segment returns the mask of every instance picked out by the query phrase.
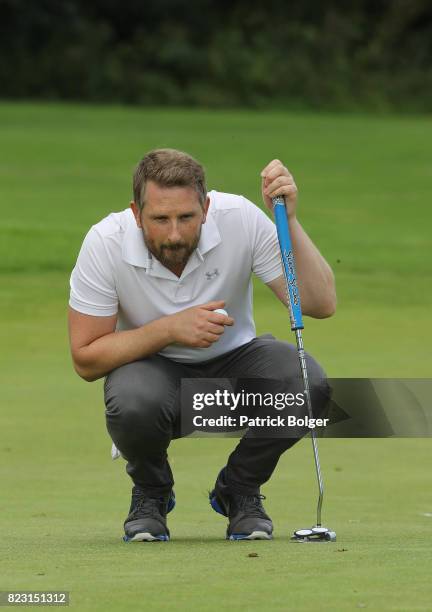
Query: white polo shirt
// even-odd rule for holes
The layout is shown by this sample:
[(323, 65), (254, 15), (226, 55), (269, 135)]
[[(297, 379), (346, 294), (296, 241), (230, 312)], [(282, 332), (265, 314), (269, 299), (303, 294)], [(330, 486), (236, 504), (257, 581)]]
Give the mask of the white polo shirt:
[(213, 191), (209, 192), (210, 206), (197, 248), (190, 257), (180, 278), (163, 266), (147, 249), (142, 234), (130, 209), (111, 214), (91, 228), (84, 240), (70, 280), (70, 307), (86, 315), (103, 316), (118, 314), (117, 330), (134, 329), (151, 321), (187, 308), (216, 300), (224, 300), (226, 310), (235, 320), (234, 326), (226, 328), (220, 339), (208, 348), (194, 348), (178, 345), (168, 345), (159, 354), (176, 361), (190, 363), (206, 361), (247, 343), (256, 336), (252, 307), (252, 272), (266, 284), (283, 274), (281, 265), (275, 225), (257, 206), (242, 196)]

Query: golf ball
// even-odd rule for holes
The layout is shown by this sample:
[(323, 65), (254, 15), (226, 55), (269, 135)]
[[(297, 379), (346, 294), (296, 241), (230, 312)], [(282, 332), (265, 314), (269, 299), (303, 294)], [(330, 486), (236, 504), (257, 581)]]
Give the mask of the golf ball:
[(222, 309), (215, 309), (214, 312), (227, 316), (228, 316), (228, 314), (226, 310)]

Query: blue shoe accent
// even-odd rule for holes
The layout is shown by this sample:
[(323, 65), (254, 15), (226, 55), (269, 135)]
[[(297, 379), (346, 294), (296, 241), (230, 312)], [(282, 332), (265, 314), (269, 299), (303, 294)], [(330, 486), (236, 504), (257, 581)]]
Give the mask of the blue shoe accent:
[(209, 501), (212, 508), (218, 513), (224, 516), (227, 516), (225, 512), (222, 509), (217, 498), (214, 490), (210, 492), (209, 493)]
[(243, 540), (247, 539), (250, 534), (245, 534), (237, 533), (239, 534), (235, 534), (227, 535), (226, 538), (227, 539), (231, 541), (236, 541)]
[(172, 490), (171, 493), (168, 503), (167, 508), (167, 513), (171, 512), (174, 508), (176, 504), (176, 502), (174, 490)]

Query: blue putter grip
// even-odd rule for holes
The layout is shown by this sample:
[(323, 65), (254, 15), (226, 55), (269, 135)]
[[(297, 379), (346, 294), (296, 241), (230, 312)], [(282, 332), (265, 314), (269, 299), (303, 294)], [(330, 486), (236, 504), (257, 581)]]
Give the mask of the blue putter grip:
[(289, 299), (291, 327), (292, 331), (304, 328), (301, 307), (300, 296), (297, 283), (294, 257), (285, 204), (285, 199), (281, 196), (272, 198), (274, 210), (274, 214), (284, 273), (286, 281)]

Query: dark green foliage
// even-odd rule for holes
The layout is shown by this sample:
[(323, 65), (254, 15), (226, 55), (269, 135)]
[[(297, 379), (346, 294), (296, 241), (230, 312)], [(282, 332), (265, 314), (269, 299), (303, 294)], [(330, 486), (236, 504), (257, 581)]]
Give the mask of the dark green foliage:
[(33, 4), (22, 0), (0, 0), (1, 14), (0, 37), (0, 95), (5, 98), (34, 98), (121, 102), (151, 105), (201, 105), (213, 107), (247, 106), (254, 107), (279, 106), (323, 108), (428, 111), (432, 105), (432, 6), (428, 0), (365, 0), (291, 3), (281, 0), (263, 2), (194, 0), (125, 1), (43, 0)]

